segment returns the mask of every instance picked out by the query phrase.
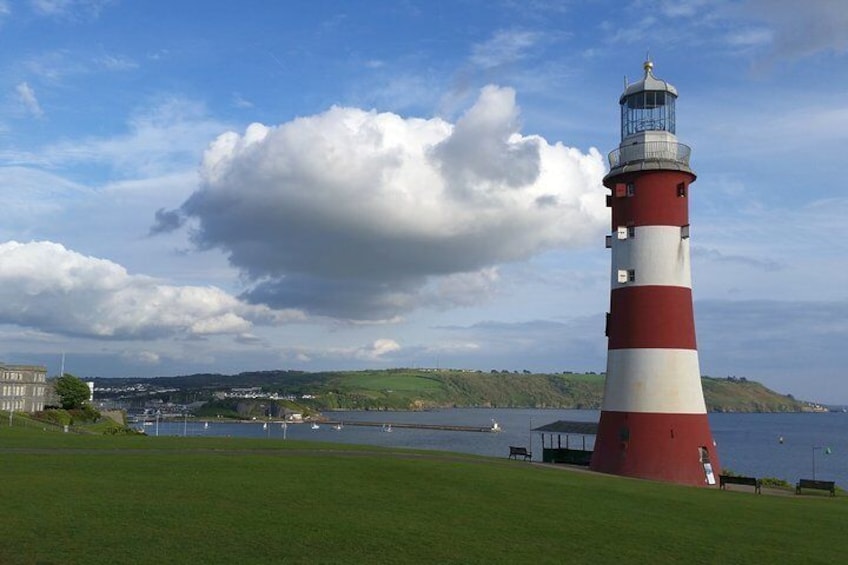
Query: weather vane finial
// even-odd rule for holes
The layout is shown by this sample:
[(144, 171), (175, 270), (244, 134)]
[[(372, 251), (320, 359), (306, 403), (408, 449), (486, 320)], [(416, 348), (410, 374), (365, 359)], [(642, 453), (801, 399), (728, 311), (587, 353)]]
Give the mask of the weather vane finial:
[(650, 50), (646, 51), (646, 56), (645, 61), (643, 65), (644, 71), (645, 69), (646, 74), (651, 72), (653, 67), (653, 63), (650, 56)]

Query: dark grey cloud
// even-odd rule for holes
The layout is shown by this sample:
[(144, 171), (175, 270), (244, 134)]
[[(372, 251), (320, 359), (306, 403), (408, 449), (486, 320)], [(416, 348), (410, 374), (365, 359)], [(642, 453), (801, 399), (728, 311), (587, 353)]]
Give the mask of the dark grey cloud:
[(790, 392), (802, 398), (825, 400), (828, 394), (837, 393), (844, 402), (844, 370), (848, 357), (845, 352), (845, 345), (848, 341), (848, 301), (830, 301), (826, 302), (758, 300), (732, 301), (709, 300), (696, 302), (696, 322), (702, 371), (713, 376), (721, 377), (730, 375), (754, 377), (782, 392)]
[(175, 230), (181, 227), (185, 221), (179, 210), (172, 210), (170, 211), (160, 208), (155, 213), (154, 223), (149, 232), (150, 235), (155, 235), (161, 233), (167, 233)]
[(771, 45), (775, 57), (783, 57), (798, 58), (825, 51), (842, 52), (848, 51), (848, 7), (843, 0), (813, 0), (805, 2), (798, 2), (794, 0), (749, 0), (742, 8), (748, 16), (766, 23), (772, 32)]
[(770, 272), (777, 271), (783, 269), (784, 265), (772, 259), (752, 256), (725, 254), (718, 250), (699, 246), (693, 246), (691, 252), (693, 258), (698, 259), (707, 259), (719, 263), (744, 266), (759, 270)]

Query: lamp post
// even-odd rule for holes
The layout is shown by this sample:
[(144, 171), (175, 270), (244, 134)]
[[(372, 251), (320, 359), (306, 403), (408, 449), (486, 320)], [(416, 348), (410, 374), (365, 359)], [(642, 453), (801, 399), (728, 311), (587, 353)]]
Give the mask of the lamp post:
[(816, 481), (816, 450), (822, 450), (825, 455), (830, 454), (831, 450), (830, 447), (824, 446), (812, 446), (812, 479)]
[[(9, 426), (12, 427), (13, 425), (13, 414), (16, 407), (17, 402), (23, 398), (22, 396), (6, 396), (2, 399), (9, 401)], [(21, 406), (20, 410), (23, 410), (23, 406)]]

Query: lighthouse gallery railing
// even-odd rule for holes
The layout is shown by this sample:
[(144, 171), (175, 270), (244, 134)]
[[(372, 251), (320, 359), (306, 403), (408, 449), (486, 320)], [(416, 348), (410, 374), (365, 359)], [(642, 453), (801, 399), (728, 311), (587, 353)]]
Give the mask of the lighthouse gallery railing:
[(648, 141), (624, 146), (610, 152), (608, 158), (611, 170), (637, 161), (672, 161), (688, 166), (691, 152), (690, 147), (681, 143), (666, 141)]

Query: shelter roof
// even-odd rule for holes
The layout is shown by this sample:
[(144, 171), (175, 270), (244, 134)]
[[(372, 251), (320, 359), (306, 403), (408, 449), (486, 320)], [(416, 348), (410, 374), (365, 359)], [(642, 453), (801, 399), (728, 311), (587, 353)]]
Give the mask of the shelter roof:
[(598, 423), (594, 422), (584, 422), (559, 420), (533, 429), (532, 431), (568, 434), (597, 435)]

